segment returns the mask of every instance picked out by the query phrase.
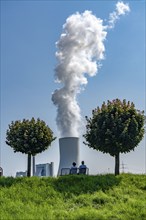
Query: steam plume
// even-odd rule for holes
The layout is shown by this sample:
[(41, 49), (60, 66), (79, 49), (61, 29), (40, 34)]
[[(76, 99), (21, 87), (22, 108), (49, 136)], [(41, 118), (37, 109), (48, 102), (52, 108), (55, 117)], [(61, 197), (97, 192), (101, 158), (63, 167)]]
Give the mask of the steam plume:
[(107, 32), (106, 30), (113, 27), (115, 22), (119, 17), (121, 15), (125, 13), (127, 7), (128, 6), (121, 2), (118, 2), (116, 6), (116, 12), (114, 12), (110, 15), (109, 26), (104, 26), (102, 20), (94, 16), (91, 11), (86, 11), (82, 14), (76, 13), (67, 18), (66, 22), (63, 26), (63, 32), (60, 37), (59, 41), (56, 43), (58, 50), (56, 53), (56, 56), (58, 60), (58, 64), (55, 70), (56, 81), (62, 85), (63, 87), (54, 91), (52, 98), (53, 103), (57, 106), (57, 117), (56, 119), (58, 127), (62, 137), (65, 136), (69, 137), (72, 136), (79, 136), (79, 131), (81, 124), (81, 117), (80, 108), (77, 101), (77, 96), (81, 91), (87, 83), (87, 79), (85, 75), (94, 76), (96, 75), (100, 66), (100, 62), (104, 57), (105, 48), (104, 46), (104, 42), (106, 38)]
[(116, 6), (116, 10), (114, 12), (110, 13), (109, 18), (109, 23), (108, 27), (111, 28), (113, 28), (116, 22), (120, 17), (121, 15), (125, 15), (127, 13), (125, 12), (130, 12), (130, 9), (128, 4), (124, 4), (123, 2), (117, 2)]

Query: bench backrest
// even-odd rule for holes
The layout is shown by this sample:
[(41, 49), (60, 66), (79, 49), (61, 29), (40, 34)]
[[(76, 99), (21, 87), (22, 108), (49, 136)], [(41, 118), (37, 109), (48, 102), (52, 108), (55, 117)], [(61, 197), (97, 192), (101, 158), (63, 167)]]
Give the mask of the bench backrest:
[(77, 174), (77, 168), (71, 168), (70, 170), (70, 174)]
[(62, 168), (61, 171), (61, 175), (77, 174), (87, 174), (88, 176), (89, 172), (89, 169), (87, 168), (70, 168), (72, 169), (68, 168)]
[(79, 174), (86, 174), (86, 168), (79, 168)]

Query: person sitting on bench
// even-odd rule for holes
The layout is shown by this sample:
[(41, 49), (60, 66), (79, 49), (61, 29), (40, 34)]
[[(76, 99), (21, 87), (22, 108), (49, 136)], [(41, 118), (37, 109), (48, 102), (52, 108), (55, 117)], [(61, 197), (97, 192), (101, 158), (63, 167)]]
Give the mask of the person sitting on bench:
[(86, 174), (86, 171), (87, 167), (84, 163), (84, 161), (82, 161), (80, 166), (79, 167), (79, 174)]
[(77, 169), (75, 161), (74, 163), (73, 161), (72, 166), (70, 170), (70, 174), (77, 174)]

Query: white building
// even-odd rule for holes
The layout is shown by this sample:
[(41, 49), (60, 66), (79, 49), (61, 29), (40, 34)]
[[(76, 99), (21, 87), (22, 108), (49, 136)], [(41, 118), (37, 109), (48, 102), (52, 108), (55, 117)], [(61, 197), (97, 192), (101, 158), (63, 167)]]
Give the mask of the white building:
[(36, 167), (35, 177), (36, 176), (42, 177), (45, 176), (54, 176), (54, 162), (50, 162), (52, 163), (41, 164), (37, 164)]
[(58, 172), (58, 175), (61, 175), (61, 170), (65, 168), (69, 168), (71, 167), (73, 162), (75, 162), (78, 168), (80, 160), (78, 159), (80, 158), (79, 151), (80, 147), (79, 149), (79, 138), (77, 137), (63, 137), (65, 138), (60, 138), (59, 141), (60, 156), (60, 160)]
[(20, 172), (16, 172), (16, 177), (22, 177), (27, 176), (27, 171), (23, 172), (25, 171), (18, 171)]
[[(54, 162), (50, 162), (52, 163), (39, 164), (35, 165), (35, 174), (33, 170), (33, 176), (37, 176), (41, 177), (46, 176), (54, 176)], [(25, 171), (20, 171), (16, 172), (16, 177), (22, 177), (27, 176), (27, 171), (23, 172)]]

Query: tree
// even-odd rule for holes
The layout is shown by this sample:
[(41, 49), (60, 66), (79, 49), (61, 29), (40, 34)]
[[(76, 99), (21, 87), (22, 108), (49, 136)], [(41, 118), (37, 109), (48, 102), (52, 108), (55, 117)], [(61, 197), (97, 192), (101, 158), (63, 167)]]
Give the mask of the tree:
[(44, 151), (50, 146), (53, 140), (55, 140), (55, 137), (53, 137), (53, 133), (51, 129), (48, 127), (44, 121), (39, 119), (39, 118), (36, 120), (33, 118), (30, 120), (23, 119), (22, 121), (18, 120), (14, 122), (15, 121), (12, 121), (6, 133), (6, 144), (7, 144), (14, 149), (14, 152), (19, 152), (24, 153), (28, 155), (28, 161), (27, 176), (31, 176), (31, 156), (35, 156), (35, 155)]
[(107, 105), (104, 101), (101, 107), (102, 108), (98, 107), (92, 111), (92, 117), (90, 118), (86, 117), (87, 122), (86, 129), (86, 134), (83, 135), (86, 141), (85, 144), (92, 148), (104, 153), (108, 153), (115, 158), (115, 175), (119, 175), (120, 153), (125, 153), (129, 152), (135, 148), (139, 143), (142, 139), (144, 135), (144, 111), (136, 110), (134, 103), (129, 101), (127, 103), (126, 100), (121, 101), (118, 99), (111, 101), (107, 101)]

